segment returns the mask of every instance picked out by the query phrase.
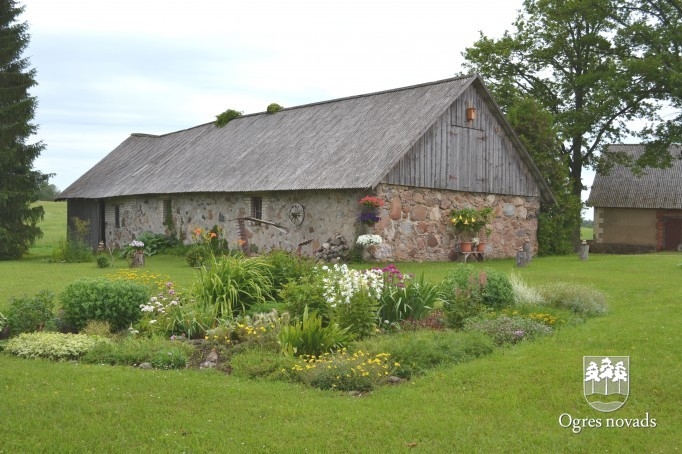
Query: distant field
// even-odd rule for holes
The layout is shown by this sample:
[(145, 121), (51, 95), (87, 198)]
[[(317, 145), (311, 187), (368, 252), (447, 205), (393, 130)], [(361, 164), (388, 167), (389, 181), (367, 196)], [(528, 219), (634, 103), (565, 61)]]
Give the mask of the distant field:
[(593, 228), (589, 227), (581, 227), (581, 240), (592, 240), (593, 238)]
[(44, 206), (45, 212), (45, 216), (43, 221), (39, 225), (44, 234), (42, 238), (37, 240), (35, 247), (30, 250), (29, 256), (50, 256), (52, 251), (52, 247), (61, 239), (66, 237), (67, 211), (67, 207), (66, 202), (42, 201), (35, 204)]

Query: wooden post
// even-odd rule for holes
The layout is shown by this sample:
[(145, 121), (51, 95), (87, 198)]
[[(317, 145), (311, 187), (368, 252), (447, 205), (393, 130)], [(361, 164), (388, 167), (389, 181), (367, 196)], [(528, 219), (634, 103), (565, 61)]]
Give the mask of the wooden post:
[(530, 239), (527, 235), (526, 237), (523, 246), (523, 251), (525, 255), (525, 261), (527, 262), (531, 262), (532, 260), (532, 250), (531, 246)]
[(585, 240), (583, 240), (581, 245), (580, 247), (580, 251), (579, 256), (581, 261), (585, 261), (588, 260), (589, 252), (589, 246)]
[(524, 267), (526, 264), (526, 259), (525, 254), (523, 250), (523, 248), (519, 248), (516, 255), (516, 263), (517, 267)]

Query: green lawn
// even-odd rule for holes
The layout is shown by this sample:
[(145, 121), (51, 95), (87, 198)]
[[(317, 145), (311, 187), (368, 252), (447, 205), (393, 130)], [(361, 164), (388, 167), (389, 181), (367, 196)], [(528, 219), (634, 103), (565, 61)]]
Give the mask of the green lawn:
[[(0, 355), (0, 452), (380, 452), (675, 452), (679, 450), (679, 429), (682, 425), (682, 363), (682, 289), (682, 255), (670, 253), (617, 256), (591, 254), (588, 261), (580, 261), (577, 256), (535, 258), (527, 267), (518, 269), (510, 259), (477, 264), (519, 274), (530, 284), (558, 281), (579, 282), (596, 287), (608, 296), (609, 314), (580, 325), (563, 327), (553, 337), (500, 350), (484, 359), (439, 369), (402, 385), (385, 387), (361, 398), (289, 384), (253, 381), (202, 370), (162, 371), (17, 359)], [(613, 413), (601, 413), (590, 408), (582, 393), (582, 357), (586, 355), (630, 355), (630, 396), (624, 407)], [(16, 262), (0, 262), (0, 310), (10, 295), (47, 288), (57, 291), (74, 278), (106, 272), (91, 264), (49, 264), (37, 256)], [(164, 274), (182, 285), (192, 284), (193, 272), (180, 258), (153, 256), (144, 271)], [(440, 280), (452, 263), (397, 264), (404, 272), (425, 273), (429, 279)], [(600, 420), (602, 428), (584, 428), (578, 435), (560, 425), (560, 416), (568, 414), (573, 419)], [(656, 421), (656, 428), (624, 427), (647, 416)], [(606, 427), (608, 417), (623, 427)]]

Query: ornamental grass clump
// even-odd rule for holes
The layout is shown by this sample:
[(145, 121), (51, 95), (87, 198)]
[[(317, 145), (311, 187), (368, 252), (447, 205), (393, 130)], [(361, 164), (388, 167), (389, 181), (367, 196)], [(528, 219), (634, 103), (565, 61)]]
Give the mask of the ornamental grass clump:
[(512, 287), (514, 305), (519, 306), (539, 306), (545, 304), (545, 300), (537, 289), (527, 285), (517, 273), (511, 273), (509, 280)]
[(214, 318), (232, 318), (237, 315), (246, 313), (251, 306), (258, 304), (265, 304), (273, 292), (271, 272), (271, 265), (267, 263), (266, 259), (259, 257), (224, 256), (211, 258), (211, 267), (205, 266), (201, 267), (199, 276), (193, 287), (192, 294), (201, 307), (213, 311)]
[(391, 360), (391, 354), (385, 353), (369, 354), (361, 350), (351, 354), (345, 348), (335, 353), (326, 353), (322, 355), (308, 355), (299, 357), (299, 362), (295, 364), (287, 371), (283, 371), (296, 380), (320, 389), (346, 391), (357, 391), (366, 392), (374, 389), (385, 382), (387, 377), (395, 374), (396, 370), (400, 367), (399, 363)]
[(540, 286), (538, 290), (548, 306), (569, 310), (574, 313), (583, 317), (591, 317), (604, 315), (607, 312), (606, 299), (604, 294), (594, 288), (574, 283), (560, 282), (556, 282)]

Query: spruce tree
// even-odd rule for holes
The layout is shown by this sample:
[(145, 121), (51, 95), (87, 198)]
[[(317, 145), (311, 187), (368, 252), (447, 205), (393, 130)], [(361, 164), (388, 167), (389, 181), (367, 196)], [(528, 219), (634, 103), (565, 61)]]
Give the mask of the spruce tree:
[(24, 8), (12, 0), (0, 0), (0, 259), (17, 259), (43, 234), (36, 224), (43, 218), (44, 210), (42, 206), (32, 206), (38, 199), (39, 190), (42, 184), (48, 180), (49, 176), (33, 169), (33, 163), (45, 146), (41, 143), (27, 144), (28, 139), (38, 128), (32, 123), (37, 103), (36, 98), (29, 95), (29, 89), (36, 85), (34, 69), (29, 68), (29, 61), (21, 56), (29, 43), (28, 24), (17, 21)]

